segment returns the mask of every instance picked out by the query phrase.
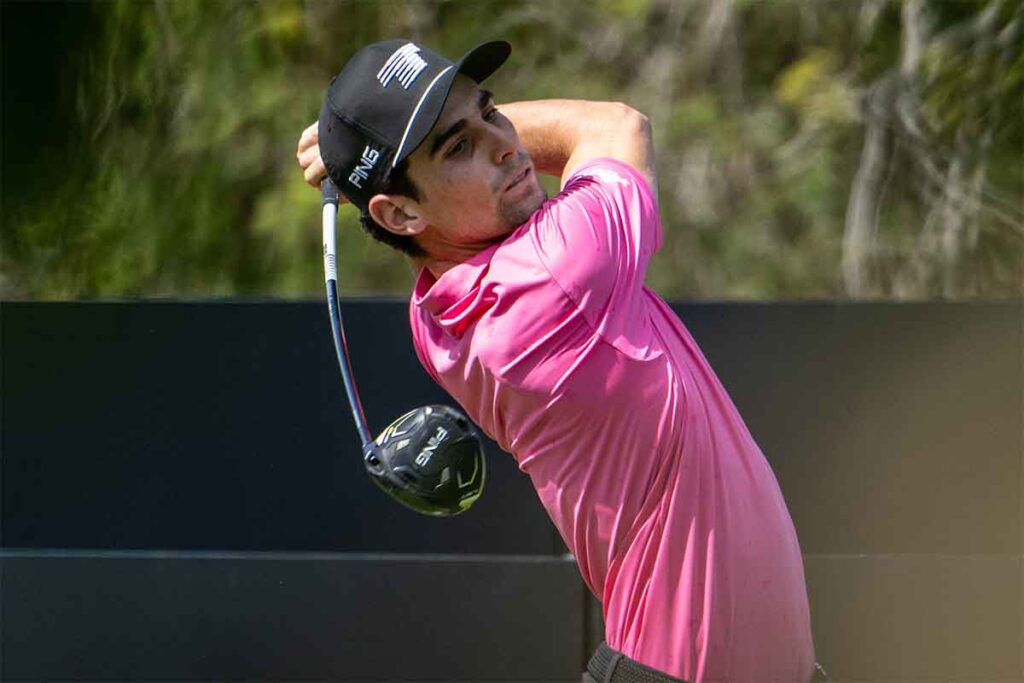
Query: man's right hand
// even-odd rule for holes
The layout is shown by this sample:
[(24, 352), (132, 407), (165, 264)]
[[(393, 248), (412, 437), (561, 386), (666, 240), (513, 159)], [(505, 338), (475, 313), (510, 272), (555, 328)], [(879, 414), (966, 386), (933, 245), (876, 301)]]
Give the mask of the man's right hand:
[(327, 174), (326, 168), (321, 158), (318, 143), (318, 122), (314, 122), (303, 131), (298, 142), (296, 157), (301, 168), (306, 182), (316, 189), (320, 188), (321, 181), (326, 178)]

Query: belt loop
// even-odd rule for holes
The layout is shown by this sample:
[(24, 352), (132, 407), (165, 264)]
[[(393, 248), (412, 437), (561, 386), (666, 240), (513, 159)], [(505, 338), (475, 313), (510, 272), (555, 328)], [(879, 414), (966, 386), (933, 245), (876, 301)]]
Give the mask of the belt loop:
[(622, 659), (624, 655), (620, 652), (612, 650), (613, 654), (611, 659), (610, 659), (603, 683), (611, 683), (613, 680), (615, 671), (619, 663)]

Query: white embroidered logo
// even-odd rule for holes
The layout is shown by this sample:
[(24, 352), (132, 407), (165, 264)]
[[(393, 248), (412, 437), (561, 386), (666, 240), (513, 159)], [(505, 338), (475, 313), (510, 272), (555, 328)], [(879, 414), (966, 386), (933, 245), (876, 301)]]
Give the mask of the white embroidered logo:
[(585, 175), (588, 175), (600, 181), (611, 184), (612, 183), (619, 184), (629, 187), (629, 181), (614, 170), (606, 168), (594, 168), (588, 170)]
[(380, 152), (367, 145), (363, 151), (361, 158), (351, 172), (348, 178), (349, 182), (356, 187), (363, 189), (362, 183), (369, 178), (369, 174), (376, 164), (380, 156)]
[(378, 81), (386, 88), (393, 79), (397, 79), (404, 89), (408, 89), (428, 64), (419, 55), (420, 49), (412, 43), (406, 43), (391, 55), (377, 74)]

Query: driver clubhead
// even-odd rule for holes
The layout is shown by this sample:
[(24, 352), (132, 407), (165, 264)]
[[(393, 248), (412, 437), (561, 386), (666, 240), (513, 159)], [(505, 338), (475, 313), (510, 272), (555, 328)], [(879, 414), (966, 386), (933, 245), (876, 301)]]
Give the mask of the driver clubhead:
[(365, 451), (364, 464), (373, 481), (390, 496), (419, 513), (435, 516), (453, 516), (465, 511), (481, 496), (485, 479), (485, 464), (482, 441), (471, 423), (461, 412), (447, 406), (432, 405), (414, 409), (392, 422)]

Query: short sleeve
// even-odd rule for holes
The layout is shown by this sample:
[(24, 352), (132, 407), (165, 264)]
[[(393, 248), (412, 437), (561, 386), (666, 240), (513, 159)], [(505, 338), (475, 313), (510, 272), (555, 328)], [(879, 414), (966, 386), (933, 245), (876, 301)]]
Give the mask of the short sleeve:
[(532, 232), (538, 258), (595, 331), (611, 344), (632, 355), (644, 355), (650, 343), (647, 335), (650, 325), (645, 316), (643, 281), (651, 256), (661, 247), (662, 231), (655, 198), (647, 180), (628, 165), (612, 159), (599, 159), (584, 164), (569, 178), (560, 194), (546, 204), (536, 217)]

